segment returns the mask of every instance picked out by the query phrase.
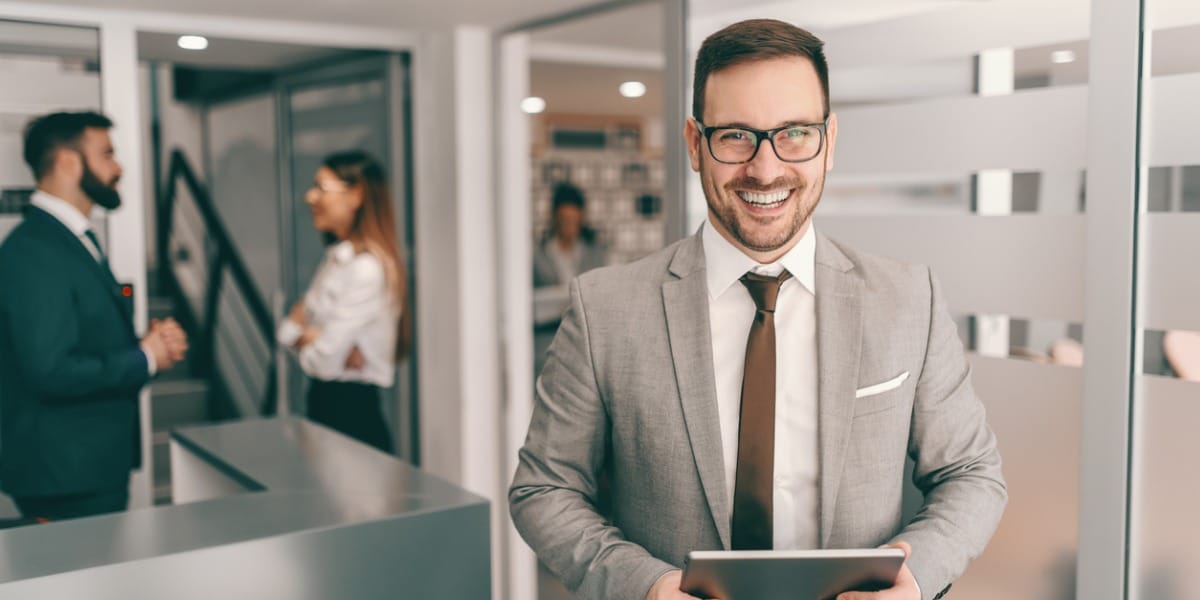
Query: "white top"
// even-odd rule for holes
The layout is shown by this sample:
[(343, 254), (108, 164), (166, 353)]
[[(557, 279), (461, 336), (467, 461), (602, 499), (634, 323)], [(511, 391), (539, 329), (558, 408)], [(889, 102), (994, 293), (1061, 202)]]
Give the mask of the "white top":
[[(301, 367), (309, 377), (329, 381), (347, 381), (367, 383), (387, 388), (393, 384), (397, 328), (400, 310), (392, 300), (381, 261), (369, 252), (356, 253), (351, 241), (343, 241), (329, 248), (304, 297), (307, 324), (320, 330), (320, 336), (298, 352)], [(277, 332), (277, 341), (290, 349), (302, 333), (302, 328), (289, 319), (284, 319)], [(353, 370), (344, 367), (353, 347), (358, 347), (365, 359), (364, 368)]]
[[(48, 213), (62, 223), (69, 231), (75, 235), (83, 246), (93, 257), (97, 262), (101, 262), (102, 252), (85, 234), (91, 227), (91, 222), (82, 212), (66, 201), (39, 189), (31, 197), (31, 204), (36, 207)], [(141, 348), (146, 357), (150, 376), (155, 376), (157, 369), (156, 361), (152, 353), (143, 346)]]
[(775, 277), (785, 268), (793, 275), (781, 285), (775, 312), (776, 343), (775, 474), (773, 492), (773, 548), (777, 550), (802, 550), (819, 548), (819, 484), (816, 317), (815, 300), (815, 234), (812, 224), (796, 246), (777, 262), (762, 266), (722, 237), (708, 221), (701, 232), (706, 262), (714, 369), (728, 496), (732, 502), (735, 486), (741, 394), (748, 336), (757, 307), (740, 279), (748, 271)]

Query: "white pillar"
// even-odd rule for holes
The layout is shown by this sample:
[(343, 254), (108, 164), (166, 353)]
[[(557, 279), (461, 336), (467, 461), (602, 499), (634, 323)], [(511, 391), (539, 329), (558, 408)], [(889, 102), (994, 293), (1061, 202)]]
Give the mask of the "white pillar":
[[(1000, 216), (1012, 214), (1012, 171), (1008, 169), (985, 169), (976, 173), (974, 194), (976, 213), (981, 216)], [(1014, 91), (1014, 54), (1012, 48), (999, 48), (983, 51), (978, 55), (976, 81), (977, 93), (981, 96), (992, 96), (1010, 94)], [(982, 315), (976, 315), (974, 336), (978, 353), (986, 356), (1005, 357), (1009, 356), (1009, 317), (1005, 315)]]
[[(532, 279), (530, 265), (532, 261), (531, 186), (531, 142), (529, 117), (520, 109), (520, 101), (530, 93), (530, 41), (528, 33), (516, 33), (500, 38), (499, 46), (497, 89), (497, 120), (498, 210), (500, 241), (503, 350), (505, 381), (505, 441), (500, 482), (503, 489), (517, 465), (517, 454), (524, 441), (532, 413), (533, 395)], [(508, 517), (506, 497), (502, 497), (505, 555), (506, 598), (510, 600), (537, 599), (537, 564), (535, 555), (521, 538)]]
[(493, 141), (492, 31), (481, 27), (466, 26), (427, 34), (414, 55), (416, 191), (415, 195), (418, 353), (420, 385), (421, 467), (491, 501), (492, 588), (497, 599), (503, 590), (501, 533), (507, 526), (507, 506), (502, 490), (502, 401), (499, 348), (499, 308)]
[[(120, 19), (105, 20), (100, 27), (101, 93), (103, 111), (115, 122), (111, 134), (117, 157), (123, 168), (121, 184), (122, 207), (109, 214), (107, 221), (107, 255), (117, 281), (132, 284), (134, 289), (135, 325), (138, 332), (144, 332), (147, 326), (146, 257), (145, 213), (147, 204), (153, 200), (145, 195), (143, 172), (143, 141), (141, 137), (141, 115), (136, 31), (132, 25)], [(142, 467), (134, 472), (130, 492), (130, 507), (151, 506), (153, 499), (150, 398), (148, 387), (140, 393), (141, 422)]]

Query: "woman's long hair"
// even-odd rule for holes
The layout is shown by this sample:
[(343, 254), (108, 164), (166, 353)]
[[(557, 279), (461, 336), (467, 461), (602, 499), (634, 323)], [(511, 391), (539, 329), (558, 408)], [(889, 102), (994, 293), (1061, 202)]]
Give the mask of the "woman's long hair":
[[(362, 243), (365, 249), (379, 259), (383, 266), (388, 290), (395, 307), (399, 307), (400, 315), (397, 331), (395, 359), (399, 361), (406, 356), (411, 339), (412, 319), (407, 300), (406, 273), (395, 231), (395, 221), (385, 172), (381, 164), (367, 153), (360, 151), (346, 151), (327, 156), (321, 163), (347, 185), (361, 190), (362, 202), (356, 214), (349, 238)], [(335, 241), (326, 236), (328, 242)]]

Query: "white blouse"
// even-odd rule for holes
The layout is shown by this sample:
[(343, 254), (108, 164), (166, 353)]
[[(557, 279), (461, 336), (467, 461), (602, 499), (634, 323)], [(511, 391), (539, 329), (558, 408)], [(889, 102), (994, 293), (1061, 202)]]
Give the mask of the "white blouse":
[[(389, 292), (383, 265), (377, 257), (368, 252), (356, 253), (351, 241), (343, 241), (329, 248), (304, 297), (306, 323), (320, 331), (318, 338), (298, 351), (300, 365), (306, 374), (314, 378), (329, 381), (346, 381), (366, 383), (386, 388), (393, 385), (397, 328), (400, 310)], [(290, 319), (284, 319), (277, 332), (277, 341), (291, 349), (304, 330)], [(358, 347), (365, 360), (362, 369), (347, 369), (344, 364), (354, 347)]]

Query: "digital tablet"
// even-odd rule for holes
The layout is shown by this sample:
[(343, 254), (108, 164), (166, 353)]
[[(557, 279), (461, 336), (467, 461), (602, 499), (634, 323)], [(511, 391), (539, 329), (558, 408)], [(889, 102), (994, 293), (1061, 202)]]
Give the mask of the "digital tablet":
[(846, 591), (878, 591), (892, 586), (905, 560), (904, 551), (896, 548), (880, 549), (788, 551), (694, 551), (689, 553), (682, 580), (681, 590), (701, 598), (718, 598), (722, 600), (829, 600)]

